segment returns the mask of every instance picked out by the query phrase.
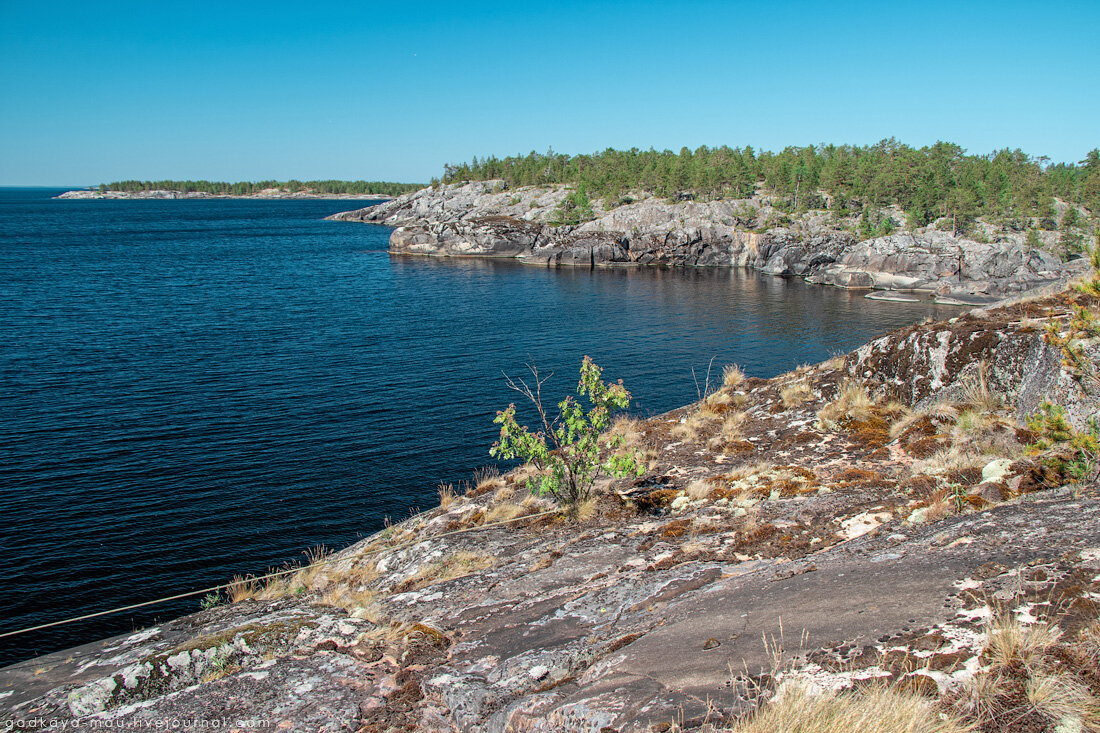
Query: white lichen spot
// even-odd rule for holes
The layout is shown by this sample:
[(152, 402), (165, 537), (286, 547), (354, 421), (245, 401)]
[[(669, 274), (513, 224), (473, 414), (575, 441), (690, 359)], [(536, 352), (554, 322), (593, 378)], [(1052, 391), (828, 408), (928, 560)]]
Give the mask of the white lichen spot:
[(864, 535), (872, 531), (891, 519), (893, 514), (886, 512), (863, 512), (841, 522), (842, 535), (846, 539), (853, 539)]

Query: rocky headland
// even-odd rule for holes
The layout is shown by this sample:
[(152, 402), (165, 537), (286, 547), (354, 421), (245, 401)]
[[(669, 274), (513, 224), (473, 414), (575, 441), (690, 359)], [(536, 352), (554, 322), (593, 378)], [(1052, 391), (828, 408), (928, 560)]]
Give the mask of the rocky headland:
[[(687, 200), (674, 202), (641, 193), (631, 202), (606, 210), (596, 201), (591, 220), (577, 225), (555, 225), (560, 206), (570, 193), (568, 186), (508, 188), (502, 180), (431, 186), (379, 205), (333, 215), (330, 219), (381, 224), (394, 227), (389, 246), (394, 253), (460, 257), (503, 257), (539, 265), (588, 267), (638, 265), (747, 267), (771, 274), (799, 276), (810, 282), (844, 287), (930, 293), (975, 304), (1065, 281), (1086, 271), (1087, 262), (1064, 262), (1052, 253), (1056, 234), (1043, 232), (1040, 247), (1027, 246), (1024, 233), (979, 223), (971, 239), (932, 226), (859, 240), (853, 218), (838, 218), (827, 210), (789, 213), (778, 199), (761, 194), (748, 199), (701, 202)], [(890, 208), (884, 212), (905, 228), (905, 214)]]
[(440, 488), (440, 505), (287, 577), (236, 584), (225, 604), (157, 627), (0, 669), (0, 706), (13, 726), (39, 719), (76, 730), (152, 726), (161, 721), (223, 721), (223, 730), (398, 731), (594, 731), (745, 730), (752, 713), (805, 704), (805, 690), (828, 701), (830, 690), (857, 690), (843, 700), (883, 694), (925, 712), (930, 723), (896, 730), (1088, 731), (1100, 724), (1100, 498), (1096, 478), (1098, 385), (1100, 285), (976, 310), (944, 322), (927, 322), (887, 335), (843, 356), (766, 380), (726, 368), (719, 387), (698, 402), (647, 420), (620, 418), (610, 429), (646, 466), (638, 479), (604, 479), (575, 519), (523, 488), (530, 468), (474, 476), (466, 486)]

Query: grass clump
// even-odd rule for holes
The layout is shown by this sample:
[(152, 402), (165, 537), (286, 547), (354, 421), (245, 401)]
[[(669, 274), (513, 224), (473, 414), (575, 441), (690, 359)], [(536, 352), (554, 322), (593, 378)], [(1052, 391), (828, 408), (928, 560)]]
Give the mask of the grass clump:
[(619, 448), (626, 449), (634, 449), (642, 446), (645, 435), (645, 427), (642, 421), (625, 415), (620, 415), (613, 420), (607, 432), (607, 444), (616, 443)]
[(783, 405), (788, 409), (794, 408), (799, 406), (812, 397), (812, 392), (806, 383), (802, 381), (800, 381), (784, 386), (780, 391), (780, 395)]
[(905, 407), (898, 402), (877, 403), (864, 386), (858, 382), (846, 381), (840, 385), (836, 399), (826, 405), (817, 412), (818, 423), (821, 428), (828, 430), (842, 430), (848, 433), (852, 439), (872, 447), (881, 447), (891, 440), (891, 424), (901, 415), (905, 413)]
[(840, 385), (837, 398), (818, 411), (817, 416), (819, 421), (825, 428), (836, 430), (843, 421), (855, 421), (860, 422), (868, 420), (873, 416), (872, 409), (874, 401), (864, 386), (858, 382), (846, 381)]
[(793, 683), (783, 686), (774, 698), (747, 719), (729, 729), (730, 733), (851, 733), (861, 731), (868, 733), (967, 733), (975, 729), (956, 717), (944, 713), (927, 698), (874, 684), (858, 692), (827, 692), (815, 695), (804, 685)]
[(747, 377), (741, 368), (736, 364), (724, 366), (723, 373), (723, 386), (728, 389), (734, 389), (744, 383)]
[(423, 566), (414, 574), (398, 585), (394, 592), (402, 593), (415, 590), (466, 576), (493, 566), (495, 562), (491, 556), (483, 553), (461, 550), (452, 553), (436, 561)]
[(719, 416), (732, 409), (733, 397), (728, 391), (720, 390), (709, 395), (700, 403), (700, 411), (707, 414), (715, 416)]
[[(1077, 640), (1067, 640), (1063, 632), (1051, 621), (1025, 625), (1013, 617), (1002, 614), (994, 617), (988, 625), (981, 659), (984, 668), (954, 697), (953, 707), (979, 725), (981, 730), (1004, 731), (1013, 730), (1100, 731), (1100, 700), (1095, 679), (1089, 680), (1098, 659), (1092, 628), (1083, 629)], [(1066, 664), (1071, 659), (1077, 660), (1077, 664)]]
[(449, 484), (441, 482), (437, 490), (439, 498), (439, 504), (442, 509), (448, 509), (454, 501), (457, 495), (452, 484)]
[(699, 440), (701, 433), (709, 423), (710, 417), (705, 413), (701, 411), (697, 411), (687, 416), (670, 430), (671, 435), (686, 443), (693, 443)]
[(744, 436), (742, 428), (747, 418), (747, 414), (742, 411), (738, 411), (729, 414), (725, 417), (718, 431), (708, 442), (708, 447), (715, 449), (723, 448), (738, 441), (742, 440)]

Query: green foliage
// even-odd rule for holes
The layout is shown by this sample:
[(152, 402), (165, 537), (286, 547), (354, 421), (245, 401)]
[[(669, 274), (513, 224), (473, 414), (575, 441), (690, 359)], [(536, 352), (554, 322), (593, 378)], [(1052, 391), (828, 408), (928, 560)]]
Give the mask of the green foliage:
[(446, 164), (443, 182), (501, 179), (512, 186), (556, 184), (585, 185), (588, 195), (614, 206), (632, 191), (644, 191), (676, 201), (688, 192), (697, 199), (749, 198), (761, 187), (789, 203), (791, 213), (821, 206), (820, 193), (831, 195), (842, 213), (867, 205), (876, 210), (894, 204), (906, 212), (911, 226), (919, 228), (945, 216), (956, 231), (964, 231), (979, 216), (1017, 225), (1031, 218), (1047, 219), (1053, 215), (1053, 197), (1100, 212), (1100, 150), (1091, 151), (1081, 163), (1047, 165), (1047, 158), (1033, 158), (1018, 150), (1002, 150), (986, 155), (969, 155), (959, 146), (945, 141), (917, 149), (891, 138), (870, 146), (832, 145), (791, 146), (777, 153), (746, 148), (714, 147), (682, 148), (679, 152), (631, 149), (624, 151), (609, 149), (594, 154), (570, 156), (549, 151), (501, 158), (491, 156), (456, 165)]
[(586, 355), (581, 364), (577, 393), (591, 404), (587, 411), (572, 395), (558, 403), (558, 414), (550, 419), (542, 403), (541, 386), (549, 377), (540, 378), (537, 367), (530, 366), (534, 386), (508, 378), (509, 387), (523, 394), (537, 410), (542, 429), (534, 432), (517, 422), (515, 403), (497, 414), (494, 423), (500, 425), (500, 438), (489, 451), (492, 456), (507, 459), (520, 459), (533, 465), (539, 473), (527, 482), (528, 489), (543, 495), (550, 494), (572, 514), (590, 495), (595, 481), (603, 472), (615, 476), (638, 475), (641, 470), (640, 461), (635, 454), (613, 450), (619, 446), (612, 438), (610, 457), (601, 458), (599, 437), (609, 425), (612, 411), (627, 409), (631, 397), (621, 380), (608, 386), (602, 379), (602, 370)]
[[(1094, 384), (1100, 385), (1100, 377), (1097, 376), (1095, 366), (1084, 349), (1084, 341), (1100, 337), (1100, 319), (1087, 307), (1076, 304), (1064, 334), (1056, 321), (1052, 321), (1048, 324), (1044, 336), (1046, 342), (1062, 351), (1062, 366), (1069, 370), (1079, 382), (1087, 378)], [(1094, 297), (1100, 297), (1100, 271), (1094, 269), (1094, 273), (1089, 279), (1075, 286), (1078, 292)], [(1090, 259), (1094, 268), (1100, 265), (1100, 250), (1094, 248), (1090, 253)]]
[(596, 218), (587, 194), (587, 187), (582, 183), (567, 195), (555, 210), (551, 221), (552, 225), (576, 225)]
[(1048, 401), (1044, 400), (1040, 405), (1037, 413), (1026, 418), (1027, 426), (1039, 436), (1032, 445), (1039, 450), (1046, 450), (1056, 443), (1066, 442), (1073, 438), (1074, 432), (1065, 417), (1063, 408)]
[(950, 486), (950, 493), (955, 513), (960, 515), (967, 507), (967, 496), (965, 487), (953, 482)]
[(1043, 246), (1038, 234), (1037, 230), (1029, 228), (1025, 240), (1025, 246), (1032, 248), (1040, 248)]
[(1029, 446), (1038, 450), (1046, 450), (1058, 444), (1066, 444), (1079, 453), (1094, 455), (1100, 452), (1100, 440), (1098, 440), (1098, 428), (1095, 421), (1090, 421), (1090, 432), (1077, 432), (1066, 419), (1063, 407), (1044, 400), (1036, 413), (1028, 417), (1026, 421), (1029, 428), (1037, 434), (1037, 439)]
[(1063, 259), (1068, 259), (1072, 256), (1082, 253), (1085, 248), (1083, 238), (1079, 233), (1067, 230), (1061, 233), (1058, 242), (1061, 253)]
[(892, 217), (883, 215), (879, 212), (875, 212), (865, 209), (860, 219), (858, 234), (861, 240), (890, 235), (897, 229), (897, 224)]
[(1100, 232), (1097, 233), (1097, 243), (1089, 251), (1089, 256), (1093, 271), (1092, 276), (1085, 281), (1077, 285), (1076, 288), (1081, 293), (1095, 297), (1100, 298)]
[(1060, 227), (1063, 230), (1081, 226), (1080, 216), (1078, 210), (1074, 207), (1070, 207), (1063, 216)]
[(1045, 400), (1040, 404), (1038, 412), (1027, 418), (1027, 426), (1039, 436), (1027, 447), (1033, 452), (1045, 451), (1057, 446), (1063, 446), (1070, 449), (1070, 455), (1066, 460), (1058, 459), (1070, 475), (1076, 480), (1081, 481), (1094, 476), (1100, 455), (1100, 425), (1095, 418), (1089, 420), (1089, 430), (1085, 432), (1077, 432), (1067, 421), (1062, 407)]
[(183, 181), (168, 180), (156, 181), (146, 181), (129, 180), (107, 184), (100, 184), (99, 189), (102, 193), (108, 190), (132, 193), (155, 190), (177, 191), (182, 193), (197, 192), (218, 195), (252, 195), (266, 189), (279, 189), (291, 193), (305, 191), (321, 194), (377, 195), (398, 195), (423, 188), (423, 184), (417, 184), (371, 181), (346, 181), (330, 180), (301, 182), (296, 180), (283, 182), (275, 181), (239, 182)]
[(219, 591), (205, 595), (200, 602), (200, 606), (202, 610), (208, 610), (217, 606), (221, 601), (221, 597)]

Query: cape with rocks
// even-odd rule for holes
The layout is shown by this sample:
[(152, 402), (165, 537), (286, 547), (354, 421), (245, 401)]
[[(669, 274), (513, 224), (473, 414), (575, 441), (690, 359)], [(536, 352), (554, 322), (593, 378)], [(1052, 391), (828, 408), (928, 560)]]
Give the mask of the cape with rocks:
[[(826, 211), (810, 211), (791, 219), (767, 195), (740, 200), (670, 202), (653, 196), (594, 214), (595, 218), (578, 225), (554, 225), (555, 213), (570, 191), (563, 186), (508, 189), (502, 180), (427, 187), (378, 205), (334, 215), (329, 219), (391, 225), (390, 250), (395, 253), (436, 256), (509, 258), (540, 265), (594, 267), (623, 265), (728, 266), (752, 268), (769, 274), (801, 276), (810, 282), (844, 287), (923, 292), (976, 304), (1069, 280), (1088, 271), (1083, 260), (1066, 263), (1046, 250), (1025, 245), (1023, 233), (979, 228), (983, 242), (931, 228), (861, 240)], [(905, 219), (901, 211), (892, 211), (894, 218)]]

